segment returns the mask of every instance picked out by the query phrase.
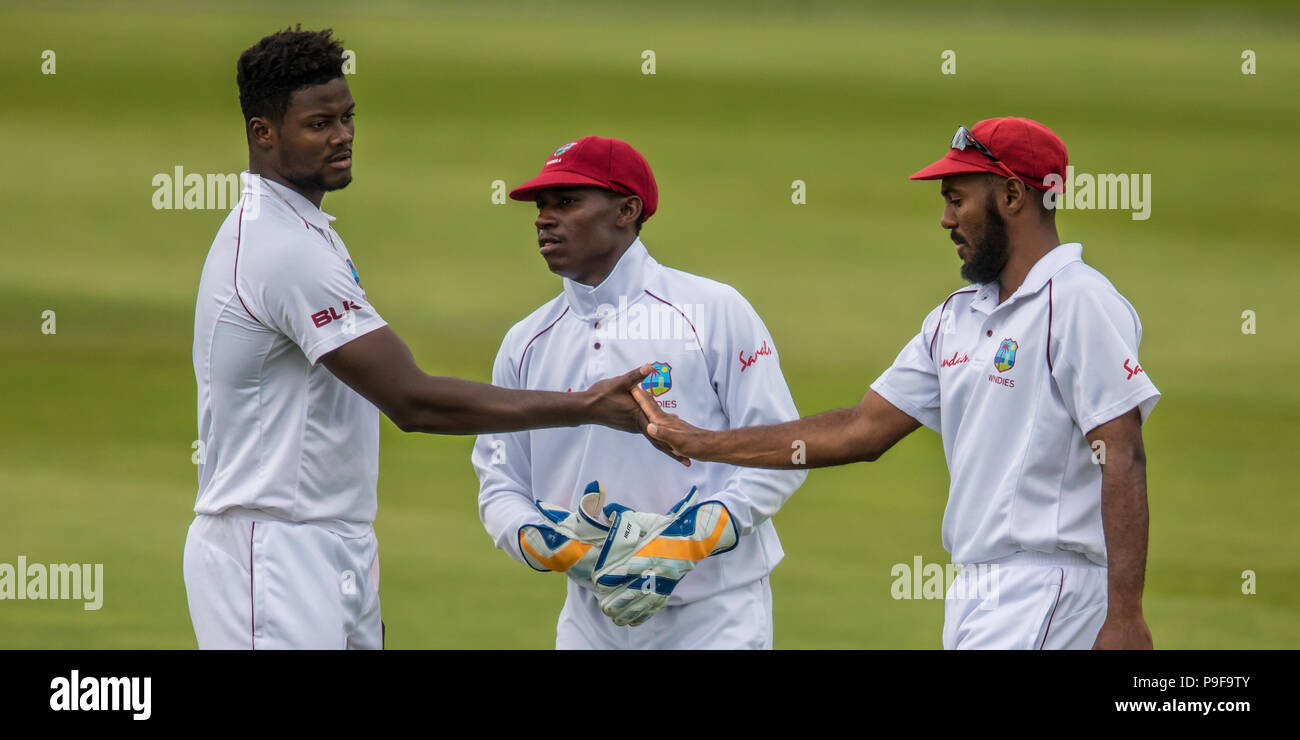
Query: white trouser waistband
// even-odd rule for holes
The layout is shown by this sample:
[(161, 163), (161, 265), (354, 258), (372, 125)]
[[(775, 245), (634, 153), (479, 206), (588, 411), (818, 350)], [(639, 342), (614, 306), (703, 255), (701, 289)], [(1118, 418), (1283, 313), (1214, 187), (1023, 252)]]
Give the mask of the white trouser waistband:
[(332, 519), (302, 520), (302, 521), (286, 519), (259, 509), (239, 507), (230, 507), (217, 514), (197, 514), (197, 516), (220, 517), (236, 517), (253, 521), (292, 524), (308, 524), (321, 527), (347, 539), (354, 539), (368, 536), (373, 533), (373, 525), (369, 522), (355, 522)]
[(1017, 565), (1069, 567), (1102, 568), (1106, 567), (1090, 560), (1082, 553), (1066, 551), (1056, 551), (1050, 553), (1026, 550), (989, 561), (988, 564), (994, 564), (1011, 566)]

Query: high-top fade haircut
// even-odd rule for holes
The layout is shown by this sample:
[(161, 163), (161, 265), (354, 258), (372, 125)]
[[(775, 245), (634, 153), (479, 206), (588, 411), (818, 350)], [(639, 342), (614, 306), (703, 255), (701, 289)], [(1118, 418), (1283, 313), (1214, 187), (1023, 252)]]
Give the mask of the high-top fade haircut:
[(237, 64), (237, 80), (241, 108), (246, 123), (254, 117), (264, 117), (277, 124), (281, 123), (295, 91), (343, 77), (344, 49), (341, 42), (331, 37), (332, 29), (317, 31), (302, 31), (300, 25), (268, 35), (242, 53)]

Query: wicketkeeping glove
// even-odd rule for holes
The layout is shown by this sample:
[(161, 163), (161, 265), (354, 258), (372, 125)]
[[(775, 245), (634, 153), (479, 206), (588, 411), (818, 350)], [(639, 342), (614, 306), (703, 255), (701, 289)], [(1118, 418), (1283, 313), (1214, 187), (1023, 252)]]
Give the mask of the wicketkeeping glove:
[(521, 552), (526, 562), (536, 570), (565, 572), (571, 577), (585, 581), (590, 580), (603, 543), (608, 539), (609, 527), (601, 522), (605, 493), (598, 481), (592, 481), (585, 490), (577, 513), (535, 499), (538, 510), (550, 523), (545, 525), (526, 525), (520, 528), (518, 535)]
[(681, 579), (706, 557), (727, 552), (738, 544), (739, 532), (726, 506), (718, 501), (697, 502), (698, 492), (694, 486), (688, 495), (671, 508), (666, 515), (642, 513), (613, 503), (603, 508), (610, 523), (610, 532), (595, 562), (593, 580), (602, 596), (600, 604), (602, 611), (618, 625), (636, 626), (645, 622), (665, 604)]

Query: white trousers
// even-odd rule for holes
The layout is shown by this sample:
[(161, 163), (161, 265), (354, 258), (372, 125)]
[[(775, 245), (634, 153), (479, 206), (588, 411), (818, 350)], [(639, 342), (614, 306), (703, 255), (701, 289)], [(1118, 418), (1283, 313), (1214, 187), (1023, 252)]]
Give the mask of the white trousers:
[(600, 611), (598, 595), (567, 578), (568, 595), (558, 620), (556, 649), (768, 649), (773, 648), (773, 629), (771, 591), (768, 576), (756, 581), (688, 604), (662, 607), (649, 621), (635, 627), (619, 627)]
[(198, 515), (188, 530), (183, 566), (190, 615), (200, 649), (382, 649), (383, 633), (378, 595), (379, 571), (376, 540), (373, 529), (363, 537), (347, 538), (311, 523), (254, 520), (231, 514), (214, 516)]
[(1042, 553), (1022, 552), (990, 563), (964, 567), (952, 582), (945, 599), (944, 649), (1091, 649), (1105, 619), (1108, 599), (1107, 568), (1093, 563), (1075, 553)]

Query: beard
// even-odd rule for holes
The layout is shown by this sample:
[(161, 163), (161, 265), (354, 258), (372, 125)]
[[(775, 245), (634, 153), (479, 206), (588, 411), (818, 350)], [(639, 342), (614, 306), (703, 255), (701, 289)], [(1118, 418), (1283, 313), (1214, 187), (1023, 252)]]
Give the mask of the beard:
[(994, 196), (990, 193), (986, 205), (986, 217), (983, 232), (975, 243), (971, 244), (973, 254), (969, 261), (963, 264), (960, 271), (962, 278), (971, 283), (988, 283), (996, 280), (1006, 265), (1008, 258), (1008, 243), (1005, 220), (998, 212)]
[(302, 193), (313, 190), (325, 192), (340, 190), (348, 186), (353, 178), (350, 171), (343, 180), (332, 182), (326, 180), (325, 173), (319, 171), (306, 175), (296, 174), (283, 176)]
[(301, 191), (316, 190), (327, 192), (334, 190), (342, 190), (352, 182), (352, 173), (348, 173), (346, 178), (333, 182), (326, 181), (324, 174), (318, 172), (310, 174), (299, 174), (295, 176), (284, 178)]

